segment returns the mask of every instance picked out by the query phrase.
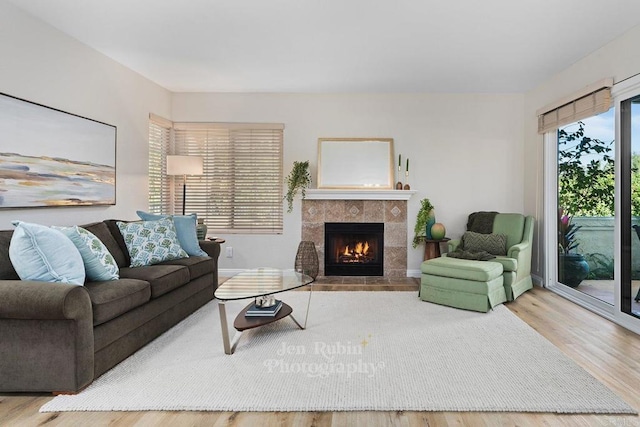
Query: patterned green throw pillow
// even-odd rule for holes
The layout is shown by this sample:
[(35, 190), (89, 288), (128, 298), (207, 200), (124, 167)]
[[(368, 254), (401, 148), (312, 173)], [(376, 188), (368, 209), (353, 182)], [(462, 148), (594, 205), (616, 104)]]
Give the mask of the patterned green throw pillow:
[(170, 217), (158, 220), (152, 221), (140, 221), (127, 223), (118, 221), (116, 223), (123, 237), (131, 258), (131, 267), (135, 267), (156, 264), (168, 260), (185, 258), (189, 255), (183, 250), (178, 241), (174, 222)]
[(119, 269), (112, 255), (103, 243), (94, 234), (83, 228), (76, 226), (70, 227), (51, 227), (60, 231), (70, 239), (79, 251), (83, 261), (87, 278), (92, 281), (104, 281), (117, 280), (119, 277)]
[(507, 239), (505, 234), (485, 234), (468, 231), (464, 233), (462, 238), (463, 244), (463, 250), (471, 252), (476, 252), (485, 251), (493, 255), (506, 255), (506, 243)]

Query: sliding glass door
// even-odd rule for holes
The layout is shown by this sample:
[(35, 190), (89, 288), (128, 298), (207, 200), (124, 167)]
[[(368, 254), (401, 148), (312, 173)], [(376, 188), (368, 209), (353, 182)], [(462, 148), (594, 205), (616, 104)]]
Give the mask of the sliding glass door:
[(557, 282), (563, 286), (579, 292), (584, 296), (598, 300), (612, 306), (615, 298), (614, 270), (615, 204), (615, 121), (614, 108), (607, 112), (563, 126), (557, 132)]
[[(546, 284), (557, 293), (640, 334), (640, 76), (634, 76), (615, 84), (610, 93), (612, 102), (603, 104), (602, 113), (587, 117), (570, 114), (574, 106), (562, 107), (544, 115), (541, 124), (547, 125), (547, 115), (551, 114), (545, 137), (545, 221), (551, 227), (544, 227), (548, 253), (546, 257)], [(563, 108), (570, 111), (563, 116)], [(571, 124), (566, 118), (577, 120)]]

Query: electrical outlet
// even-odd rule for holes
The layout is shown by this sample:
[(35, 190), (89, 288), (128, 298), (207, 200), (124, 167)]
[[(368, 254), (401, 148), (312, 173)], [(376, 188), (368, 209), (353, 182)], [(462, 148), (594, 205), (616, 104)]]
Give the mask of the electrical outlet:
[(232, 258), (233, 256), (233, 247), (226, 247), (226, 257), (228, 258)]

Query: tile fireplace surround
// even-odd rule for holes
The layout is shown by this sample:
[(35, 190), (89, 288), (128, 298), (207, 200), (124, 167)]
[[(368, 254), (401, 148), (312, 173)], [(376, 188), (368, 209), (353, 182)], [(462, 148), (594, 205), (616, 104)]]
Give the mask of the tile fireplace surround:
[(324, 277), (324, 222), (346, 222), (367, 223), (371, 222), (384, 223), (384, 244), (383, 277), (406, 277), (407, 273), (407, 201), (414, 191), (354, 191), (308, 190), (306, 199), (302, 200), (302, 240), (313, 241), (317, 249), (319, 260), (319, 275)]

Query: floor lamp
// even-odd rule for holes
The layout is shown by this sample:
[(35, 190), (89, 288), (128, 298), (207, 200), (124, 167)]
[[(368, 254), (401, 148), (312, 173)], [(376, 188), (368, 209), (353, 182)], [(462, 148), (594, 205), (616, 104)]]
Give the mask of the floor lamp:
[(203, 157), (180, 155), (168, 155), (166, 158), (166, 165), (167, 175), (183, 175), (182, 215), (185, 215), (186, 197), (186, 175), (203, 175)]

